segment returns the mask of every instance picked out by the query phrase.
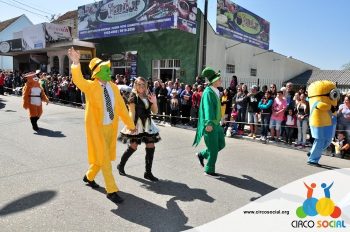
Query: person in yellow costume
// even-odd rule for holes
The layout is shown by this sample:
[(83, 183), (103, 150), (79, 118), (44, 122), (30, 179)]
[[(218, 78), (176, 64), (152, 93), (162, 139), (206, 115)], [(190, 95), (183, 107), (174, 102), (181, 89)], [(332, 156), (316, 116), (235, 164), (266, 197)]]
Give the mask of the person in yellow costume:
[(83, 179), (91, 188), (99, 188), (99, 186), (94, 180), (97, 174), (101, 169), (103, 175), (108, 199), (117, 204), (124, 200), (116, 193), (119, 191), (113, 176), (111, 162), (116, 159), (116, 143), (118, 128), (118, 119), (120, 118), (131, 131), (135, 131), (135, 126), (129, 114), (119, 90), (117, 86), (111, 82), (110, 69), (110, 61), (104, 61), (98, 58), (93, 58), (89, 64), (92, 74), (92, 80), (85, 80), (82, 75), (80, 64), (80, 53), (72, 48), (68, 52), (68, 56), (72, 62), (71, 68), (73, 81), (80, 90), (85, 93), (86, 100), (85, 121), (85, 125), (88, 149), (88, 159), (90, 166)]
[(314, 82), (308, 87), (308, 95), (310, 107), (310, 115), (309, 119), (311, 132), (313, 138), (315, 138), (312, 148), (308, 154), (309, 158), (307, 164), (315, 166), (320, 166), (319, 161), (322, 155), (322, 151), (328, 147), (332, 141), (335, 134), (336, 122), (336, 117), (334, 114), (338, 101), (340, 97), (340, 93), (335, 84), (330, 81), (323, 80)]

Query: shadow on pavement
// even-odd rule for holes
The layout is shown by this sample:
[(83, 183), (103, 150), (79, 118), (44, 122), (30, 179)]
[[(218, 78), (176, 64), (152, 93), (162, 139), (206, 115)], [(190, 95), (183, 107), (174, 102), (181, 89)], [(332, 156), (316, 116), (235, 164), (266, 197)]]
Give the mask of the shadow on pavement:
[(314, 167), (317, 168), (321, 168), (329, 170), (339, 169), (339, 167), (336, 167), (322, 164), (321, 165), (320, 167)]
[(4, 102), (6, 101), (1, 98), (0, 99), (0, 109), (1, 109), (5, 108), (6, 104)]
[(133, 176), (128, 175), (128, 177), (142, 183), (142, 187), (147, 189), (158, 194), (174, 196), (175, 200), (186, 201), (200, 200), (206, 202), (214, 202), (215, 199), (208, 195), (206, 191), (202, 189), (193, 188), (195, 189), (189, 188), (186, 184), (170, 181), (172, 180), (161, 180), (161, 178), (158, 182), (154, 182), (148, 181), (144, 179)]
[(242, 175), (243, 179), (232, 176), (228, 176), (223, 174), (220, 174), (221, 178), (217, 179), (224, 182), (249, 191), (255, 192), (261, 195), (262, 196), (250, 198), (252, 199), (249, 200), (253, 201), (275, 190), (276, 190), (276, 188), (272, 186), (253, 178), (253, 177), (246, 175)]
[(56, 191), (40, 191), (42, 192), (37, 192), (26, 196), (9, 203), (2, 208), (0, 210), (0, 217), (11, 214), (30, 209), (45, 203), (53, 199), (56, 195)]
[[(91, 189), (101, 193), (106, 195), (107, 193), (105, 188), (100, 186), (99, 188), (93, 188)], [(88, 187), (91, 187), (87, 185), (89, 184), (87, 184), (85, 185)]]
[(125, 193), (120, 192), (120, 196), (126, 200), (122, 204), (118, 205), (118, 208), (111, 210), (113, 213), (124, 219), (137, 224), (145, 227), (149, 229), (153, 232), (161, 232), (165, 231), (169, 232), (174, 231), (181, 231), (191, 229), (192, 227), (184, 225), (187, 223), (188, 219), (184, 214), (173, 197), (166, 204), (166, 209), (160, 206), (144, 199), (138, 197), (131, 194)]
[(42, 128), (40, 127), (38, 131), (33, 134), (44, 136), (51, 137), (67, 137), (60, 131), (55, 131), (44, 128)]
[(186, 184), (174, 182), (169, 180), (161, 180), (157, 182), (152, 182), (136, 177), (128, 175), (128, 177), (142, 183), (142, 187), (158, 194), (173, 196), (166, 204), (166, 209), (146, 200), (130, 194), (121, 192), (120, 195), (126, 200), (116, 209), (112, 210), (113, 213), (129, 221), (143, 226), (148, 228), (152, 231), (181, 231), (193, 228), (185, 225), (187, 223), (188, 219), (179, 206), (176, 201), (189, 201), (200, 200), (206, 202), (213, 202), (215, 199), (208, 195), (206, 191), (202, 189), (192, 188), (188, 187)]

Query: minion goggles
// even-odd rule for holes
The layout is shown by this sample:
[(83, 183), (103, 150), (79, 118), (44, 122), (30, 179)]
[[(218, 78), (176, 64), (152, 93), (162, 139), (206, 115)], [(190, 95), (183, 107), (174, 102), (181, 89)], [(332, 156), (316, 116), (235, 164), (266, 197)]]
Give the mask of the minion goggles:
[(310, 98), (320, 96), (327, 96), (332, 100), (339, 100), (340, 98), (340, 91), (337, 89), (332, 89), (329, 93), (325, 94), (311, 96), (307, 97)]

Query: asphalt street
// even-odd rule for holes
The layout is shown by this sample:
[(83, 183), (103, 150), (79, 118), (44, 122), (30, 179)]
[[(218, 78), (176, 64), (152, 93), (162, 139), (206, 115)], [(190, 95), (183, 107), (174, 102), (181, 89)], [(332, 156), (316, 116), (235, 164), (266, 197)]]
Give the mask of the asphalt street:
[[(119, 142), (117, 146), (117, 159), (113, 164), (114, 173), (121, 195), (125, 200), (121, 205), (116, 205), (107, 199), (103, 189), (93, 190), (85, 185), (82, 180), (88, 165), (87, 161), (84, 125), (84, 109), (52, 104), (43, 106), (44, 112), (39, 122), (40, 132), (36, 133), (32, 130), (28, 116), (28, 112), (23, 109), (21, 98), (16, 96), (0, 96), (0, 231), (180, 231), (196, 227), (225, 215), (282, 186), (305, 176), (330, 169), (350, 167), (350, 161), (324, 156), (320, 163), (326, 165), (321, 168), (306, 165), (306, 152), (239, 139), (226, 138), (226, 147), (219, 155), (215, 170), (222, 175), (220, 179), (203, 176), (203, 170), (195, 156), (195, 152), (205, 147), (203, 141), (198, 148), (192, 147), (195, 131), (172, 127), (160, 127), (162, 140), (156, 146), (153, 174), (160, 178), (159, 182), (153, 183), (143, 179), (145, 150), (143, 144), (130, 159), (126, 166), (127, 177), (120, 176), (117, 172), (116, 166), (126, 145)], [(104, 185), (102, 176), (100, 173), (96, 179), (97, 184)]]

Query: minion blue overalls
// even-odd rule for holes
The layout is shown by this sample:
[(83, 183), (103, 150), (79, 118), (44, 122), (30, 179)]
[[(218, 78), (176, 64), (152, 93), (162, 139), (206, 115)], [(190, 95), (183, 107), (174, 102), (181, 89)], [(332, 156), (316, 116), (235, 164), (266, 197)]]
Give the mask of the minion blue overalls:
[[(331, 111), (329, 111), (329, 116), (331, 117), (332, 125), (328, 126), (320, 127), (310, 126), (312, 137), (315, 138), (312, 148), (310, 151), (310, 155), (308, 159), (309, 164), (310, 163), (318, 163), (321, 157), (322, 153), (322, 151), (326, 149), (330, 144), (335, 135), (335, 133), (337, 121), (336, 117), (333, 115)], [(320, 101), (316, 101), (313, 105), (310, 111), (310, 116), (316, 108), (316, 107), (319, 102)]]

